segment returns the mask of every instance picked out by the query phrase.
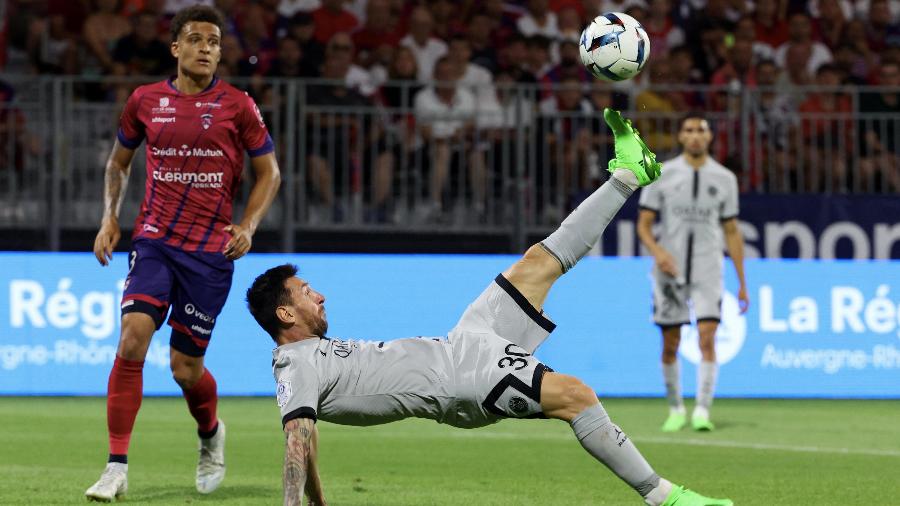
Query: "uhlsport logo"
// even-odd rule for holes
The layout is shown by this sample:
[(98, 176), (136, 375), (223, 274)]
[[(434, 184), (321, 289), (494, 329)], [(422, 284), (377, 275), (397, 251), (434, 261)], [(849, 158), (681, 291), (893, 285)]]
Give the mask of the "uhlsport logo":
[[(740, 313), (740, 307), (737, 298), (728, 291), (723, 291), (721, 310), (721, 320), (716, 333), (715, 342), (716, 356), (718, 364), (726, 364), (737, 356), (743, 346), (746, 336), (747, 324), (746, 317)], [(696, 326), (686, 324), (682, 329), (682, 335), (679, 353), (693, 364), (699, 364), (702, 358), (699, 346), (699, 336)]]

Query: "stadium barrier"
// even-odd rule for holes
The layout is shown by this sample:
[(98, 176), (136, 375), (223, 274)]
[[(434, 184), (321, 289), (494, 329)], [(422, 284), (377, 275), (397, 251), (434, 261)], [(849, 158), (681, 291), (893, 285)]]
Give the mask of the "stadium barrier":
[[(663, 160), (677, 152), (677, 129), (683, 106), (701, 108), (714, 128), (713, 154), (738, 175), (744, 193), (864, 194), (900, 192), (900, 118), (881, 112), (860, 112), (867, 96), (900, 92), (897, 88), (857, 87), (750, 88), (627, 83), (623, 86), (596, 82), (589, 85), (497, 85), (470, 89), (475, 104), (473, 110), (429, 113), (416, 110), (416, 93), (422, 87), (408, 82), (361, 83), (346, 93), (344, 82), (274, 79), (233, 81), (255, 95), (276, 144), (284, 178), (281, 192), (262, 228), (280, 233), (282, 251), (293, 251), (298, 231), (439, 232), (491, 233), (509, 236), (510, 251), (520, 251), (534, 234), (543, 234), (603, 180), (613, 141), (599, 113), (606, 105), (625, 109)], [(153, 79), (6, 76), (1, 79), (16, 93), (0, 105), (0, 229), (41, 229), (46, 235), (46, 249), (58, 251), (63, 232), (95, 229), (102, 211), (103, 168), (114, 138), (122, 102), (136, 85)], [(145, 185), (144, 146), (137, 152), (120, 222), (132, 223)], [(248, 169), (235, 212), (240, 213), (253, 177)], [(822, 103), (838, 105), (823, 110)]]
[[(746, 263), (751, 305), (748, 313), (740, 316), (735, 296), (727, 291), (723, 299), (723, 319), (717, 338), (717, 355), (722, 365), (717, 392), (726, 397), (809, 397), (900, 398), (900, 262), (751, 260)], [(258, 327), (244, 307), (244, 293), (254, 277), (267, 268), (286, 262), (297, 263), (304, 277), (327, 298), (330, 337), (383, 340), (416, 335), (441, 336), (451, 329), (467, 305), (516, 257), (501, 255), (295, 255), (253, 254), (237, 262), (232, 292), (217, 322), (207, 360), (222, 395), (272, 395), (271, 339)], [(90, 253), (0, 253), (0, 391), (0, 395), (104, 395), (119, 333), (119, 302), (127, 268), (127, 254), (117, 254), (109, 268), (101, 268)], [(588, 257), (556, 284), (544, 310), (559, 326), (536, 354), (556, 370), (581, 377), (602, 396), (660, 396), (664, 394), (659, 363), (660, 334), (650, 320), (649, 258), (612, 258)], [(169, 373), (168, 326), (151, 343), (144, 370), (144, 390), (149, 395), (182, 395)], [(699, 359), (696, 332), (686, 327), (680, 351), (687, 395), (694, 393), (694, 366)], [(731, 268), (726, 269), (726, 288), (736, 288)]]

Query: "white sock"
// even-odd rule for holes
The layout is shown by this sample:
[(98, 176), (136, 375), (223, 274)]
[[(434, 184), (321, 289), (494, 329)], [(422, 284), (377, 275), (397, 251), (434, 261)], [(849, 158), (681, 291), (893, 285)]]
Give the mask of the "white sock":
[(646, 496), (644, 498), (646, 504), (650, 506), (659, 506), (665, 502), (673, 487), (672, 483), (661, 477), (658, 485)]
[(717, 362), (701, 361), (698, 367), (697, 374), (697, 383), (696, 406), (694, 413), (698, 413), (697, 409), (703, 408), (701, 414), (705, 414), (707, 417), (713, 400), (717, 376), (718, 366)]
[(680, 362), (677, 360), (672, 364), (663, 363), (662, 366), (668, 404), (670, 408), (670, 412), (684, 414), (685, 410), (683, 400), (681, 389), (680, 374)]

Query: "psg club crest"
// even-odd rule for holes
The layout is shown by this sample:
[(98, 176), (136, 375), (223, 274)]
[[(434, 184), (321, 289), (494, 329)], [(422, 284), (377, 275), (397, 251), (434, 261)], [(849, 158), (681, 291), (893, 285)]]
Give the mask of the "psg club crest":
[(204, 129), (209, 129), (212, 123), (213, 114), (206, 113), (201, 115), (201, 124)]

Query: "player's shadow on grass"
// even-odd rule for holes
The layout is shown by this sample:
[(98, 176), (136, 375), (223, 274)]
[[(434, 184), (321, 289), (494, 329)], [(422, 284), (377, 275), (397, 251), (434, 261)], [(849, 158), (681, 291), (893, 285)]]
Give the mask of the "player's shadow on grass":
[(199, 494), (194, 488), (189, 486), (181, 487), (168, 487), (163, 490), (128, 495), (126, 500), (130, 503), (180, 504), (233, 502), (237, 504), (270, 504), (281, 501), (281, 490), (276, 487), (267, 487), (251, 485), (234, 485), (230, 486), (226, 484), (214, 493), (206, 495)]

